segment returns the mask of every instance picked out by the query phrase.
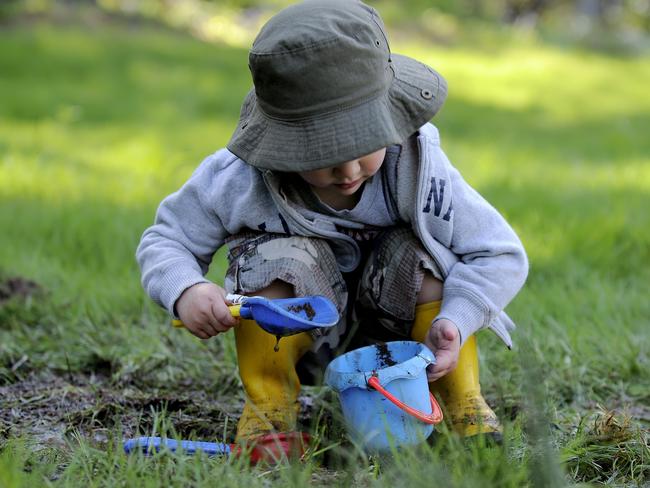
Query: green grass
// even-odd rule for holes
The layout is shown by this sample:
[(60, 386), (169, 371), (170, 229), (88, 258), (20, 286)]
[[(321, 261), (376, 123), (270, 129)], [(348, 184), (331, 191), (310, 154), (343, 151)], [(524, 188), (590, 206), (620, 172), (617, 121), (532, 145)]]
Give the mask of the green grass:
[[(646, 296), (650, 279), (650, 137), (650, 64), (647, 57), (622, 57), (554, 47), (524, 39), (474, 46), (394, 45), (392, 49), (427, 61), (447, 77), (450, 87), (449, 100), (436, 120), (447, 153), (469, 181), (503, 212), (523, 239), (532, 265), (529, 282), (508, 310), (519, 326), (514, 338), (519, 347), (507, 352), (491, 334), (481, 334), (482, 382), (485, 395), (504, 418), (508, 434), (505, 447), (463, 449), (453, 437), (443, 437), (436, 445), (379, 461), (339, 449), (340, 469), (326, 468), (322, 453), (301, 465), (251, 469), (236, 461), (125, 457), (116, 446), (122, 432), (169, 432), (202, 437), (201, 426), (186, 415), (209, 422), (216, 410), (201, 416), (215, 401), (233, 417), (227, 433), (220, 417), (214, 431), (229, 434), (241, 403), (231, 336), (204, 343), (169, 327), (167, 318), (142, 292), (133, 253), (143, 229), (152, 222), (157, 203), (187, 178), (201, 159), (227, 143), (249, 83), (245, 49), (203, 43), (166, 30), (115, 23), (95, 27), (55, 26), (38, 23), (0, 30), (0, 248), (0, 283), (15, 275), (38, 283), (40, 292), (0, 302), (0, 387), (22, 395), (0, 398), (0, 486), (31, 486), (47, 479), (56, 486), (170, 485), (267, 485), (272, 481), (297, 487), (306, 483), (369, 486), (441, 484), (464, 486), (553, 486), (561, 475), (568, 482), (608, 482), (620, 485), (641, 485), (650, 481), (649, 423), (650, 417), (650, 302)], [(81, 400), (69, 408), (63, 443), (43, 441), (28, 424), (7, 414), (11, 409), (44, 404), (31, 415), (50, 411), (29, 384), (51, 389), (51, 378), (58, 378), (56, 397)], [(219, 282), (224, 270), (223, 254), (218, 255), (209, 275)], [(139, 427), (123, 419), (141, 415)], [(165, 414), (175, 398), (185, 402)]]

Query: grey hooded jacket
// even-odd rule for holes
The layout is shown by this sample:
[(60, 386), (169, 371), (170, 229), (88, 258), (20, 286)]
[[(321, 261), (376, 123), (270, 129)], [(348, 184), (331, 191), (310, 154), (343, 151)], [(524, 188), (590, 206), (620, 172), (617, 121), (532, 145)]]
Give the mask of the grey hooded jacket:
[[(419, 129), (416, 148), (405, 144), (391, 183), (400, 220), (410, 226), (439, 266), (444, 278), (443, 299), (439, 318), (449, 319), (457, 325), (463, 342), (478, 329), (491, 328), (510, 348), (512, 344), (509, 333), (515, 326), (503, 310), (521, 288), (527, 276), (528, 264), (522, 244), (513, 230), (499, 213), (462, 179), (460, 174), (450, 163), (441, 148), (437, 129), (430, 123)], [(290, 203), (280, 189), (281, 178), (271, 171), (261, 171), (249, 165), (224, 148), (205, 159), (183, 187), (163, 200), (157, 212), (155, 223), (144, 232), (136, 255), (142, 271), (142, 283), (148, 294), (173, 315), (175, 303), (185, 289), (197, 283), (208, 282), (204, 277), (214, 254), (228, 236), (250, 229), (259, 230), (262, 223), (265, 231), (323, 238), (329, 241), (342, 271), (354, 270), (361, 259), (359, 247), (352, 238), (337, 231), (334, 225), (326, 220), (308, 220)]]

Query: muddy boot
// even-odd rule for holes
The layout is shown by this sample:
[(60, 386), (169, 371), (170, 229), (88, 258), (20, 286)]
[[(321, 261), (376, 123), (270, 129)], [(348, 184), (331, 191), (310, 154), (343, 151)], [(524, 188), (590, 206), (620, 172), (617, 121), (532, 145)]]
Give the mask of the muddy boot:
[[(446, 421), (451, 429), (463, 437), (468, 438), (479, 436), (483, 436), (486, 440), (500, 442), (502, 429), (497, 416), (487, 404), (482, 396), (479, 381), (479, 369), (476, 338), (472, 336), (466, 340), (461, 349), (456, 369), (445, 376), (430, 384), (431, 391), (438, 394), (442, 401)], [(416, 306), (415, 320), (411, 335), (414, 340), (424, 342), (432, 321), (438, 315), (440, 308), (440, 302), (431, 302)]]
[(296, 361), (311, 347), (312, 339), (309, 334), (303, 333), (283, 338), (277, 343), (276, 336), (267, 333), (252, 320), (241, 319), (239, 326), (234, 327), (240, 376), (246, 392), (246, 402), (237, 427), (237, 442), (245, 442), (267, 434), (293, 432), (296, 428), (297, 416), (299, 408), (298, 397), (300, 390), (300, 384), (295, 368)]

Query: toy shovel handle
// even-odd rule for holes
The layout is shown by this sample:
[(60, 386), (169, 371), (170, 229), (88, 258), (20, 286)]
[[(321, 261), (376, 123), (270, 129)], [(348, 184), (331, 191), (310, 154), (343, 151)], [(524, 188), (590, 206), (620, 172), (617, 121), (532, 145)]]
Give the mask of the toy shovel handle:
[[(237, 304), (239, 305), (234, 305), (228, 306), (229, 311), (233, 317), (239, 317), (250, 318), (249, 308), (245, 307), (242, 311), (242, 304)], [(172, 319), (172, 325), (176, 328), (184, 328), (185, 326), (181, 319)]]
[(384, 388), (380, 383), (378, 377), (372, 376), (367, 382), (368, 385), (380, 393), (399, 408), (403, 410), (407, 413), (421, 421), (427, 424), (439, 424), (443, 419), (443, 414), (441, 409), (433, 394), (429, 392), (432, 410), (432, 414), (427, 414), (407, 405), (398, 399)]

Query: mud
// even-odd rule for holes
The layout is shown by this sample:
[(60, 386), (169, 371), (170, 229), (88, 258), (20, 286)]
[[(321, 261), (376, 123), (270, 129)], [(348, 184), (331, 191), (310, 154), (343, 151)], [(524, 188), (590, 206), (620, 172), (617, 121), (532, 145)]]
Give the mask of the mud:
[[(141, 389), (133, 385), (114, 385), (107, 376), (97, 375), (74, 374), (58, 375), (49, 370), (38, 373), (32, 373), (21, 381), (0, 387), (0, 449), (7, 438), (25, 437), (31, 440), (35, 449), (50, 447), (64, 447), (71, 437), (78, 434), (102, 447), (117, 435), (126, 438), (152, 434), (156, 420), (163, 412), (168, 426), (173, 430), (173, 434), (183, 438), (215, 441), (234, 442), (236, 426), (244, 404), (243, 392), (223, 395), (217, 392), (211, 393), (204, 389), (185, 387), (169, 391), (163, 391), (155, 388)], [(319, 408), (308, 395), (300, 395), (299, 423), (303, 426), (311, 425), (313, 418), (319, 416)]]
[(24, 299), (32, 296), (42, 291), (42, 288), (34, 281), (19, 277), (12, 277), (0, 281), (0, 304), (1, 304), (13, 298), (20, 298)]
[(63, 446), (71, 433), (78, 433), (101, 444), (117, 431), (125, 438), (145, 434), (150, 434), (157, 417), (164, 411), (167, 421), (178, 435), (185, 438), (218, 439), (234, 440), (236, 424), (244, 401), (237, 395), (232, 398), (217, 398), (203, 390), (186, 389), (182, 391), (164, 392), (154, 389), (146, 391), (130, 386), (115, 387), (107, 378), (77, 374), (62, 376), (57, 376), (49, 372), (30, 375), (22, 381), (0, 388), (0, 446), (3, 439), (26, 436), (43, 446)]
[(316, 312), (313, 307), (310, 303), (305, 303), (300, 305), (294, 305), (287, 307), (287, 310), (299, 314), (300, 312), (304, 312), (308, 320), (312, 321), (316, 315)]
[(377, 356), (378, 364), (385, 365), (382, 367), (388, 367), (393, 366), (398, 363), (393, 359), (386, 343), (380, 343), (376, 345), (377, 351)]

